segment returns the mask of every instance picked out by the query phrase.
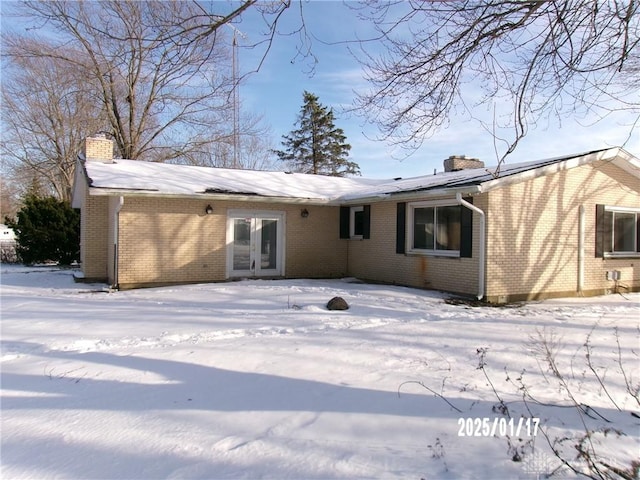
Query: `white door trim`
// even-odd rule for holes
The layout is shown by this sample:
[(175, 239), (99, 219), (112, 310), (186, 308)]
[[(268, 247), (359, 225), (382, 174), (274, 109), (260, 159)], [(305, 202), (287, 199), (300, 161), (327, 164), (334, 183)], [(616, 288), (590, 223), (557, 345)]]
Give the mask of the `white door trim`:
[[(226, 273), (228, 278), (239, 277), (284, 276), (285, 272), (285, 224), (286, 216), (284, 211), (237, 209), (230, 209), (227, 213), (226, 251), (227, 267)], [(237, 219), (250, 219), (249, 268), (240, 270), (234, 270), (234, 227)], [(260, 220), (276, 220), (276, 269), (263, 269), (258, 260), (261, 247), (261, 225)]]

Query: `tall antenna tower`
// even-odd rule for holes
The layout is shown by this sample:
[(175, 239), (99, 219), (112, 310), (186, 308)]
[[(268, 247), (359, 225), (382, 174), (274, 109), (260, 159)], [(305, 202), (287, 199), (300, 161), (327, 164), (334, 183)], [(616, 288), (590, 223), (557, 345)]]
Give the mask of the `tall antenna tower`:
[[(240, 134), (239, 130), (240, 124), (240, 112), (239, 89), (239, 84), (240, 80), (239, 76), (238, 49), (237, 34), (246, 39), (246, 35), (230, 23), (223, 23), (233, 30), (232, 49), (232, 74), (233, 88), (232, 92), (233, 112), (233, 168), (238, 168), (240, 153)], [(210, 15), (197, 1), (196, 4), (206, 15)], [(211, 17), (221, 21), (225, 18), (218, 15), (211, 15)]]
[(239, 86), (238, 84), (239, 80), (237, 42), (237, 30), (234, 27), (232, 49), (233, 89), (233, 169), (237, 168), (239, 159), (240, 150), (239, 113), (240, 115), (239, 100)]
[(247, 37), (239, 30), (231, 24), (225, 24), (233, 29), (232, 50), (232, 64), (233, 86), (232, 94), (233, 110), (233, 168), (238, 168), (240, 156), (240, 151), (241, 147), (240, 142), (240, 119), (239, 74), (238, 49), (238, 43), (237, 38), (238, 34), (243, 38)]

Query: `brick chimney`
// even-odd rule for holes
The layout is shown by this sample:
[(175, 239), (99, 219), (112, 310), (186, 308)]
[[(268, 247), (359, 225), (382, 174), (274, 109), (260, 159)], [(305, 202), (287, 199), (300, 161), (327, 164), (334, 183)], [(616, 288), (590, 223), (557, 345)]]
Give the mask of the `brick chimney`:
[(475, 158), (469, 158), (464, 155), (453, 155), (448, 158), (444, 160), (444, 168), (445, 172), (451, 172), (468, 169), (483, 168), (485, 163)]
[(85, 157), (86, 161), (96, 161), (106, 163), (113, 163), (113, 141), (109, 139), (103, 134), (99, 134), (91, 137), (87, 137), (85, 140)]

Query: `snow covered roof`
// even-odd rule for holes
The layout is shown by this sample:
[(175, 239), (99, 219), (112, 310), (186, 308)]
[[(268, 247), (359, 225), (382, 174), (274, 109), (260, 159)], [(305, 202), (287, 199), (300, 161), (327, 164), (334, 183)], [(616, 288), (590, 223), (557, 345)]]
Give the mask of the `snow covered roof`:
[(419, 193), (424, 195), (449, 193), (465, 191), (469, 193), (485, 191), (510, 182), (514, 182), (599, 160), (611, 160), (634, 175), (640, 178), (640, 160), (620, 148), (610, 148), (581, 154), (510, 165), (505, 163), (498, 171), (495, 167), (470, 169), (402, 179), (370, 179), (358, 177), (337, 177), (292, 173), (213, 168), (117, 159), (110, 163), (88, 161), (84, 163), (86, 178), (92, 195), (118, 195), (207, 196), (256, 197), (256, 199), (336, 204), (368, 199), (380, 199)]
[(292, 199), (303, 199), (327, 202), (348, 193), (386, 181), (351, 177), (346, 178), (283, 172), (230, 169), (180, 165), (116, 159), (112, 163), (86, 162), (85, 167), (91, 189), (100, 189), (118, 194), (122, 192), (188, 196), (217, 195), (253, 196)]
[(609, 160), (640, 179), (640, 160), (621, 148), (612, 148), (565, 156), (513, 164), (504, 164), (499, 167), (487, 167), (447, 172), (386, 182), (369, 188), (363, 188), (356, 192), (342, 196), (341, 200), (345, 201), (358, 199), (417, 193), (424, 194), (443, 194), (450, 192), (466, 191), (469, 193), (484, 192), (497, 187), (552, 173), (561, 170), (571, 168), (596, 161)]

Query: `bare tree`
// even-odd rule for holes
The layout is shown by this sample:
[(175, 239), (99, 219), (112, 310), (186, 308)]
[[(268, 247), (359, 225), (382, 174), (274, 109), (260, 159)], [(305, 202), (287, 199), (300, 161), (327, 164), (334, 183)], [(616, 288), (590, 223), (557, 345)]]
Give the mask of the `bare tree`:
[(4, 223), (5, 217), (14, 218), (19, 208), (19, 197), (15, 188), (15, 183), (7, 181), (4, 176), (0, 176), (0, 223)]
[[(357, 52), (373, 89), (359, 96), (357, 103), (380, 127), (383, 136), (413, 149), (447, 122), (452, 112), (462, 109), (473, 115), (473, 108), (482, 105), (495, 112), (495, 120), (484, 126), (492, 133), (496, 127), (507, 127), (513, 130), (512, 138), (506, 141), (502, 160), (513, 151), (531, 126), (549, 117), (588, 112), (606, 117), (615, 99), (617, 108), (627, 108), (634, 112), (640, 111), (637, 87), (639, 81), (637, 65), (633, 73), (631, 59), (638, 56), (640, 37), (639, 1), (635, 0), (554, 0), (540, 1), (469, 0), (457, 2), (392, 1), (380, 2), (364, 0), (357, 10), (360, 17), (374, 22), (378, 37), (360, 43), (362, 50)], [(481, 85), (481, 93), (471, 101), (467, 95), (471, 82)], [(369, 46), (383, 47), (383, 54), (370, 53)], [(503, 117), (500, 106), (508, 105), (509, 116)]]
[[(21, 12), (29, 17), (34, 26), (25, 35), (5, 36), (3, 40), (14, 53), (27, 57), (53, 58), (77, 69), (84, 70), (83, 78), (93, 83), (97, 90), (96, 102), (105, 110), (107, 120), (102, 129), (113, 136), (118, 153), (125, 158), (136, 159), (171, 160), (214, 140), (230, 117), (229, 97), (233, 81), (229, 72), (229, 47), (218, 32), (219, 27), (253, 2), (245, 2), (230, 15), (213, 15), (206, 12), (195, 2), (103, 2), (29, 1), (23, 3)], [(34, 37), (40, 32), (49, 42), (25, 42), (25, 36)], [(68, 55), (64, 45), (72, 45), (82, 52), (82, 56)], [(205, 131), (212, 132), (208, 137), (201, 134)]]
[[(256, 170), (273, 170), (279, 166), (279, 162), (272, 152), (272, 136), (270, 127), (266, 126), (261, 116), (248, 113), (244, 113), (239, 120), (239, 131), (236, 140), (234, 132), (227, 132), (219, 137), (216, 142), (204, 145), (202, 150), (193, 151), (182, 159), (186, 164), (225, 168), (234, 168)], [(234, 149), (239, 149), (235, 153)]]
[[(96, 97), (90, 81), (83, 76), (83, 70), (53, 57), (36, 57), (12, 56), (14, 49), (8, 49), (9, 61), (4, 62), (2, 94), (3, 141), (0, 147), (5, 173), (15, 186), (27, 187), (36, 179), (45, 191), (63, 200), (70, 200), (76, 158), (84, 138), (104, 127), (106, 119), (102, 105)], [(82, 52), (67, 48), (63, 55), (82, 59)], [(30, 40), (28, 48), (36, 50), (42, 47), (38, 41)]]
[[(3, 14), (21, 19), (15, 24), (28, 27), (22, 32), (9, 28), (2, 34), (3, 56), (3, 171), (6, 181), (25, 186), (36, 180), (50, 193), (62, 199), (70, 198), (75, 160), (85, 136), (98, 132), (110, 134), (115, 140), (117, 155), (126, 158), (217, 165), (223, 164), (231, 137), (232, 97), (242, 79), (231, 68), (230, 29), (221, 29), (251, 7), (259, 10), (269, 28), (264, 39), (251, 47), (263, 46), (265, 56), (276, 33), (276, 23), (290, 3), (258, 4), (256, 0), (245, 0), (227, 13), (218, 14), (211, 11), (223, 4), (203, 4), (196, 2), (108, 2), (26, 1), (3, 9)], [(241, 138), (244, 157), (238, 166), (246, 168), (266, 168), (271, 162), (266, 129), (257, 118), (249, 115), (243, 121), (244, 131), (232, 133)]]

